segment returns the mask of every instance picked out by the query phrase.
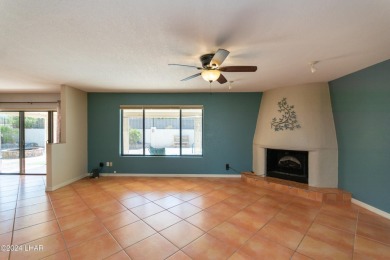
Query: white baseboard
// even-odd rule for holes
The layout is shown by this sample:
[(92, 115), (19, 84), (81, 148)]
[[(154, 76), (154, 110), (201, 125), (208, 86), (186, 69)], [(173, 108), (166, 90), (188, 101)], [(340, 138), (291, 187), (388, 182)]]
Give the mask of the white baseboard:
[(385, 218), (390, 219), (390, 213), (388, 213), (372, 206), (370, 205), (360, 201), (353, 198), (352, 197), (351, 202), (374, 213), (379, 215)]
[(196, 177), (201, 177), (208, 178), (206, 177), (213, 178), (240, 178), (242, 174), (141, 174), (133, 173), (135, 174), (123, 173), (102, 173), (99, 175), (104, 176), (114, 176), (133, 177), (184, 177), (182, 178), (189, 177), (191, 178)]
[(46, 186), (46, 191), (54, 191), (65, 186), (77, 181), (86, 177), (90, 175), (87, 173), (88, 174), (78, 176), (72, 179), (66, 181), (54, 186), (50, 187)]

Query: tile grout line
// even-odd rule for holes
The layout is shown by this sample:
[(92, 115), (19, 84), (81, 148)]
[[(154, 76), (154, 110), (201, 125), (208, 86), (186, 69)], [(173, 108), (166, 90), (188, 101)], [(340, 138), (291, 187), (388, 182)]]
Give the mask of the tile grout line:
[[(356, 222), (354, 231), (352, 232), (348, 230), (333, 226), (329, 224), (325, 223), (317, 223), (320, 225), (336, 230), (343, 232), (349, 233), (352, 234), (356, 235), (354, 234), (356, 234), (357, 222), (357, 216), (356, 218)], [(330, 217), (334, 217), (330, 215), (325, 212), (319, 212), (320, 215), (320, 213)], [(351, 219), (351, 218), (345, 216), (341, 216), (339, 215), (336, 217), (342, 217), (346, 218)]]
[[(144, 221), (144, 219), (155, 215), (160, 213), (166, 211), (176, 216), (182, 220), (180, 221), (175, 223), (163, 229), (162, 231), (182, 221), (186, 220), (169, 211), (168, 209), (182, 204), (186, 202), (178, 198), (176, 198), (180, 200), (183, 201), (179, 204), (168, 208), (165, 208), (153, 202), (157, 200), (151, 200), (145, 197), (144, 195), (148, 194), (153, 192), (154, 191), (143, 194), (140, 194), (136, 192), (138, 195), (150, 201), (146, 203), (132, 208), (136, 208), (144, 205), (150, 203), (152, 203), (164, 209), (164, 210), (153, 214), (144, 218), (141, 218), (132, 211), (131, 212), (131, 208), (128, 208), (122, 204), (124, 207), (139, 218), (139, 220), (133, 223), (135, 223), (139, 221), (141, 221), (146, 225), (155, 231), (156, 233), (152, 234), (129, 246), (125, 248), (122, 248), (124, 252), (128, 255), (125, 250), (125, 249), (137, 244), (149, 238), (154, 235), (158, 234), (169, 241), (169, 242), (177, 248), (178, 248), (178, 251), (176, 251), (172, 254), (167, 257), (168, 258), (173, 255), (177, 253), (179, 251), (181, 251), (181, 249), (177, 247), (167, 238), (161, 234), (161, 233)], [(165, 197), (171, 196), (176, 197), (171, 194), (167, 196), (159, 199), (167, 198)], [(116, 200), (120, 203), (120, 200), (113, 198)], [(118, 241), (116, 242), (120, 245)], [(118, 228), (119, 229), (123, 227)], [(133, 192), (135, 191), (130, 191)]]
[[(149, 201), (152, 203), (159, 206), (164, 209), (163, 211), (155, 213), (149, 216), (142, 219), (141, 217), (140, 220), (141, 221), (148, 226), (153, 229), (156, 233), (149, 236), (127, 247), (126, 248), (130, 247), (139, 243), (147, 239), (156, 234), (158, 234), (168, 241), (177, 248), (179, 249), (172, 254), (165, 258), (166, 259), (177, 253), (178, 251), (182, 251), (181, 248), (178, 247), (174, 244), (167, 238), (160, 233), (160, 232), (182, 221), (184, 221), (186, 220), (169, 211), (168, 209), (171, 208), (175, 207), (182, 204), (186, 203), (188, 201), (184, 201), (178, 198), (176, 198), (182, 201), (183, 202), (179, 204), (168, 208), (165, 208), (155, 203), (153, 202), (155, 201)], [(160, 231), (157, 231), (154, 227), (150, 226), (147, 222), (144, 221), (144, 219), (163, 212), (166, 211), (172, 214), (181, 219), (180, 221), (166, 227)], [(143, 196), (144, 194), (143, 195), (139, 195), (141, 196), (147, 199), (147, 198)], [(173, 195), (169, 195), (169, 196), (173, 196), (174, 197)], [(132, 213), (136, 215), (134, 212)], [(132, 210), (130, 209), (129, 209), (130, 211)], [(190, 244), (192, 242), (191, 240)]]
[[(23, 176), (18, 175), (18, 180), (19, 178), (17, 191), (16, 198), (14, 212), (12, 228), (11, 233), (11, 238), (10, 245), (14, 244), (13, 243), (14, 234), (15, 230), (15, 223), (17, 218), (16, 216), (16, 212), (18, 208), (17, 205), (18, 207), (19, 196), (20, 188)], [(13, 251), (10, 251), (8, 257), (10, 258), (11, 256), (11, 252)], [(20, 230), (24, 229), (23, 227), (22, 229), (18, 229)], [(27, 214), (30, 215), (32, 214)], [(33, 224), (32, 226), (34, 226)], [(16, 231), (18, 231), (17, 229)], [(27, 241), (26, 243), (28, 243)]]
[[(16, 216), (17, 207), (17, 203), (19, 196), (20, 187), (21, 183), (21, 176), (17, 177), (19, 178), (18, 190), (15, 204), (14, 215), (13, 221), (11, 238), (10, 245), (12, 245), (13, 244), (14, 232)], [(8, 258), (9, 260), (11, 257), (11, 252), (13, 251), (9, 251)]]
[[(55, 217), (57, 224), (59, 228), (59, 231), (63, 240), (65, 247), (65, 249), (69, 258), (70, 260), (71, 258), (70, 253), (67, 246), (66, 241), (65, 239), (60, 225), (59, 226), (58, 218), (53, 206), (52, 199), (49, 194), (48, 194), (51, 207), (52, 207), (53, 213)], [(53, 255), (57, 253), (59, 252), (55, 252)], [(73, 187), (72, 188), (73, 190)]]
[[(183, 200), (180, 204), (167, 208), (163, 207), (163, 211), (155, 213), (147, 217), (150, 217), (157, 214), (162, 212), (166, 212), (171, 213), (176, 216), (181, 220), (194, 226), (201, 230), (204, 233), (184, 246), (180, 248), (169, 256), (166, 258), (168, 258), (180, 251), (186, 255), (182, 249), (195, 241), (199, 239), (206, 234), (211, 236), (221, 242), (224, 242), (208, 233), (216, 227), (228, 221), (236, 214), (240, 212), (254, 204), (263, 198), (269, 196), (266, 194), (261, 194), (261, 197), (240, 209), (234, 214), (225, 219), (220, 223), (213, 227), (207, 231), (200, 229), (199, 227), (188, 222), (186, 219), (201, 212), (208, 212), (207, 209), (211, 208), (216, 205), (224, 202), (230, 198), (238, 194), (241, 194), (242, 192), (237, 193), (229, 193), (229, 197), (227, 197), (211, 205), (206, 208), (201, 208), (188, 202), (188, 200)], [(321, 203), (319, 208), (315, 205), (312, 206), (308, 204), (301, 204), (316, 210), (316, 213), (314, 217), (311, 221), (303, 236), (293, 251), (293, 255), (297, 253), (307, 256), (306, 255), (298, 252), (298, 248), (302, 245), (303, 240), (308, 236), (310, 230), (314, 224), (319, 224), (326, 227), (336, 230), (347, 232), (349, 231), (340, 228), (334, 227), (330, 225), (319, 223), (315, 223), (317, 219), (320, 221), (320, 215), (323, 210), (329, 210), (328, 215), (326, 211), (322, 214), (332, 216), (330, 213), (335, 211), (336, 217), (340, 214), (340, 216), (347, 216), (342, 213), (344, 212), (339, 212), (337, 208), (334, 209), (330, 208), (326, 208), (324, 203)], [(256, 235), (263, 229), (283, 211), (296, 202), (296, 198), (295, 198), (288, 201), (288, 203), (284, 204), (286, 200), (281, 200), (277, 202), (283, 206), (268, 220), (237, 248), (233, 252), (229, 257), (230, 257), (243, 248), (248, 242), (251, 239)], [(200, 209), (200, 211), (184, 218), (181, 217), (172, 212), (168, 210), (172, 208), (183, 204), (188, 203), (191, 205)], [(11, 245), (14, 240), (14, 234), (17, 217), (16, 216), (16, 212), (18, 208), (20, 195), (20, 191), (23, 185), (21, 184), (23, 180), (20, 177), (18, 181), (19, 183), (17, 189), (18, 189), (17, 198), (14, 210), (13, 222), (11, 238)], [(168, 241), (173, 244), (170, 240), (160, 233), (165, 230), (178, 223), (177, 222), (159, 231), (158, 231), (151, 226), (142, 219), (132, 212), (131, 208), (125, 207), (127, 211), (132, 213), (140, 219), (136, 221), (141, 221), (155, 231), (156, 233), (153, 234), (129, 246), (129, 247), (137, 244), (147, 239), (156, 234), (158, 234), (165, 238)], [(360, 220), (361, 214), (361, 209), (354, 210), (357, 212), (353, 244), (352, 249), (352, 260), (354, 255), (356, 246), (356, 242), (358, 237), (357, 231)], [(110, 194), (110, 189), (105, 189), (105, 186), (103, 182), (99, 183), (93, 184), (98, 189), (99, 192), (103, 192), (113, 198), (117, 202), (123, 206), (125, 205), (121, 204), (119, 199)], [(122, 248), (111, 232), (115, 230), (113, 230), (109, 231), (103, 223), (104, 218), (100, 219), (95, 215), (95, 216), (98, 221), (104, 228), (108, 233), (113, 240), (123, 249), (106, 257), (110, 257), (124, 250), (126, 248)], [(94, 211), (90, 207), (79, 194), (79, 188), (69, 185), (71, 189), (80, 200), (85, 204), (87, 209), (92, 211), (95, 214)], [(217, 183), (218, 188), (211, 189), (211, 190), (203, 194), (200, 194), (197, 198), (205, 196), (209, 193), (220, 190), (223, 191), (223, 186), (222, 190)], [(63, 230), (60, 228), (58, 228), (66, 247), (68, 257), (70, 257), (70, 253), (63, 235)], [(52, 201), (49, 195), (49, 202), (53, 211), (58, 227), (59, 223), (57, 215), (54, 210)], [(389, 245), (375, 239), (369, 237), (363, 236), (363, 237), (368, 239), (382, 244), (387, 246)], [(140, 196), (147, 199), (145, 195), (152, 193), (148, 191), (147, 193), (144, 192), (140, 194), (136, 193)], [(73, 247), (80, 245), (97, 237), (86, 240), (80, 240), (82, 241)], [(273, 242), (284, 247), (286, 247), (271, 239), (264, 237), (263, 238)], [(129, 189), (123, 184), (126, 182), (121, 182), (119, 186)], [(49, 255), (51, 256), (64, 251), (61, 250)], [(11, 257), (11, 251), (8, 255), (8, 259), (12, 258)], [(175, 197), (172, 193), (170, 196), (172, 196), (180, 200), (180, 197)], [(119, 214), (124, 211), (119, 212), (115, 212), (113, 215)], [(180, 193), (188, 191), (188, 188), (187, 190), (180, 191)], [(153, 200), (149, 203), (153, 203), (157, 205)], [(26, 244), (31, 242), (37, 240), (37, 239), (31, 241), (26, 243)], [(262, 192), (258, 193), (253, 191), (255, 193), (258, 195)], [(220, 211), (212, 211), (217, 213)], [(252, 189), (247, 192), (252, 192)], [(119, 226), (116, 230), (121, 228)], [(152, 184), (151, 187), (155, 187)], [(272, 198), (272, 194), (269, 194)], [(174, 194), (179, 194), (178, 192)], [(276, 191), (274, 192), (281, 193)], [(147, 185), (150, 183), (146, 183)], [(158, 186), (156, 189), (158, 190)], [(141, 206), (146, 204), (142, 204)], [(32, 214), (28, 214), (27, 216)], [(128, 254), (124, 252), (126, 255)]]
[[(354, 234), (354, 236), (352, 248), (352, 260), (353, 258), (354, 251), (355, 245), (356, 233), (356, 229), (354, 233), (352, 233), (348, 231), (335, 227), (328, 225), (320, 223), (316, 223), (316, 224), (327, 228), (332, 230), (344, 232), (345, 233)], [(315, 219), (314, 219), (312, 224), (314, 224), (315, 220), (319, 214), (320, 213), (318, 213)], [(356, 228), (357, 226), (357, 218), (356, 220)], [(321, 204), (324, 205), (326, 204)], [(322, 209), (322, 206), (321, 207)], [(358, 219), (358, 216), (357, 217)]]
[[(386, 243), (382, 241), (375, 239), (371, 237), (367, 236), (363, 234), (358, 235), (357, 232), (359, 222), (359, 218), (361, 213), (360, 210), (362, 209), (358, 209), (358, 217), (356, 225), (355, 240), (359, 236), (371, 241), (375, 242), (390, 248), (390, 243)], [(382, 226), (371, 223), (368, 223), (364, 221), (361, 222), (368, 224), (369, 225), (373, 225), (379, 227), (379, 228), (383, 228)], [(354, 245), (354, 250), (355, 248), (355, 243)], [(389, 229), (390, 231), (390, 228)]]
[(299, 243), (296, 248), (294, 254), (297, 253), (301, 254), (312, 259), (312, 257), (310, 257), (297, 251), (299, 247), (308, 234), (309, 231), (313, 225), (316, 219), (324, 205), (323, 201), (322, 203), (321, 201), (321, 206), (315, 217), (313, 219), (310, 225), (307, 229), (304, 235)]
[[(266, 222), (264, 224), (261, 228), (256, 231), (241, 245), (236, 249), (230, 257), (232, 256), (247, 244), (247, 242), (260, 232), (271, 220), (275, 218), (276, 215), (280, 213), (283, 209), (280, 209), (277, 213), (276, 212), (272, 218), (271, 218)], [(242, 210), (246, 208), (260, 200), (264, 197), (268, 195), (266, 194), (265, 193), (262, 197), (255, 201), (250, 204), (249, 204), (244, 208)], [(267, 238), (264, 238), (270, 241), (274, 242), (280, 245), (279, 243), (278, 243)], [(293, 200), (291, 201), (290, 201), (288, 205), (290, 205), (291, 204)], [(229, 219), (232, 218), (231, 216)], [(281, 246), (286, 247), (282, 245), (281, 245)], [(224, 222), (226, 222), (225, 220)], [(287, 208), (287, 205), (286, 206)], [(240, 211), (241, 213), (241, 210)]]
[(355, 228), (355, 232), (352, 251), (352, 259), (354, 259), (355, 251), (357, 236), (358, 227), (360, 214), (360, 209), (358, 209), (357, 212), (357, 216)]
[[(187, 201), (181, 200), (180, 198), (176, 198), (182, 201), (180, 204), (167, 208), (162, 207), (164, 210), (160, 212), (155, 213), (147, 217), (143, 218), (139, 218), (139, 221), (141, 221), (155, 231), (156, 233), (152, 234), (133, 244), (125, 248), (122, 248), (123, 250), (126, 254), (125, 249), (137, 244), (149, 238), (154, 235), (158, 234), (169, 241), (174, 246), (179, 249), (169, 256), (167, 258), (175, 254), (179, 251), (183, 252), (185, 254), (181, 249), (185, 247), (183, 246), (182, 248), (176, 247), (176, 245), (172, 243), (169, 239), (162, 235), (160, 232), (182, 221), (188, 222), (184, 219), (169, 211), (169, 208), (172, 208), (178, 206), (187, 202), (188, 203), (193, 206), (199, 208), (195, 205), (194, 205)], [(160, 213), (166, 211), (176, 216), (181, 219), (180, 221), (166, 227), (160, 231), (157, 231), (154, 227), (150, 226), (147, 222), (144, 221), (144, 219)], [(147, 192), (149, 193), (144, 193), (142, 194), (136, 193), (140, 196), (150, 201), (150, 203), (154, 203), (156, 205), (161, 206), (155, 203), (144, 196), (145, 195), (150, 193), (152, 192)], [(131, 211), (131, 209), (126, 207), (128, 210), (134, 214), (135, 213)], [(205, 194), (211, 193), (213, 191), (208, 191), (210, 192), (203, 193)], [(188, 243), (189, 244), (198, 239), (198, 238)], [(202, 208), (200, 212), (205, 211)], [(203, 194), (202, 195), (196, 194), (200, 195), (197, 197), (203, 196)], [(201, 236), (199, 238), (205, 234), (208, 232), (206, 232)], [(168, 195), (174, 197), (176, 197), (172, 195)], [(118, 241), (116, 242), (120, 245)], [(197, 214), (196, 212), (194, 215)], [(194, 185), (197, 186), (199, 185)], [(212, 189), (215, 190), (217, 189)], [(183, 190), (186, 191), (188, 190)], [(135, 191), (130, 191), (133, 192)], [(143, 205), (138, 205), (141, 206)], [(138, 217), (136, 214), (135, 215)]]
[[(61, 235), (63, 238), (62, 234), (60, 226), (59, 226), (56, 214), (55, 214), (51, 199), (49, 195), (49, 193), (48, 195), (46, 190), (45, 193), (49, 198), (49, 201), (51, 206), (51, 210), (52, 210), (55, 217), (56, 222), (60, 232), (52, 234), (42, 237), (26, 242), (25, 244), (33, 242), (37, 240), (45, 238), (56, 234), (61, 233)], [(59, 252), (53, 252), (55, 253), (45, 256), (44, 258), (54, 255), (62, 251), (57, 251)], [(38, 225), (46, 222), (42, 222), (42, 223), (35, 224), (27, 227), (24, 228), (26, 228)], [(25, 216), (36, 214), (38, 213), (32, 213), (34, 214), (29, 214)], [(67, 251), (69, 258), (69, 253), (66, 248), (64, 249)], [(54, 221), (52, 220), (48, 220), (50, 221), (45, 221), (47, 222)], [(42, 212), (37, 212), (39, 213), (44, 212), (46, 211), (40, 211)], [(36, 205), (38, 204), (33, 204)], [(20, 230), (22, 230), (21, 228)], [(69, 259), (71, 259), (70, 257)]]
[[(159, 231), (156, 230), (157, 233), (166, 239), (172, 244), (180, 250), (176, 251), (172, 254), (165, 258), (166, 259), (167, 259), (175, 254), (180, 251), (187, 256), (188, 256), (182, 249), (190, 244), (195, 241), (204, 236), (207, 232), (187, 221), (186, 219), (192, 216), (201, 212), (205, 212), (205, 209), (199, 207), (193, 204), (188, 201), (183, 201), (183, 202), (177, 205), (170, 207), (171, 208), (178, 206), (185, 203), (189, 203), (191, 205), (197, 208), (201, 209), (202, 210), (186, 218), (182, 218), (182, 217), (176, 215), (176, 214), (169, 211), (169, 208), (164, 209), (164, 211), (168, 211), (168, 212), (173, 214), (181, 219), (182, 220), (169, 226)], [(180, 248), (175, 245), (175, 244), (162, 234), (160, 232), (167, 229), (180, 222), (183, 221), (199, 229), (203, 232), (204, 232), (202, 235), (193, 240), (189, 242), (185, 245)], [(213, 191), (210, 191), (200, 195), (197, 193), (200, 196), (198, 196), (192, 199), (198, 198), (204, 195), (205, 194), (211, 193)], [(209, 207), (211, 207), (216, 204), (214, 204)], [(182, 200), (179, 198), (178, 198), (178, 199)], [(186, 191), (188, 190), (183, 190)]]
[[(98, 221), (103, 227), (107, 232), (115, 241), (119, 246), (122, 249), (118, 251), (113, 253), (112, 255), (105, 257), (107, 258), (123, 250), (125, 252), (126, 256), (127, 254), (124, 250), (120, 244), (111, 233), (105, 226), (102, 221), (95, 213), (91, 207), (90, 209), (90, 207), (80, 195), (78, 191), (70, 184), (71, 187), (77, 195), (83, 202), (87, 207), (96, 217), (96, 218)], [(102, 234), (97, 236), (86, 240), (71, 247), (69, 248), (74, 248), (85, 243), (89, 241), (91, 241), (105, 234)], [(68, 246), (64, 237), (64, 241), (70, 258), (71, 260), (71, 258)], [(60, 227), (62, 235), (63, 233)], [(108, 194), (111, 198), (112, 196)], [(103, 190), (105, 193), (107, 192)], [(115, 199), (116, 201), (116, 198), (112, 198)]]
[[(71, 188), (84, 203), (85, 203), (84, 199), (83, 199), (74, 187), (72, 186)], [(141, 221), (153, 229), (158, 233), (165, 238), (160, 232), (156, 230), (140, 218)], [(61, 228), (59, 228), (60, 231), (66, 246), (66, 242), (63, 236), (63, 234)], [(50, 203), (52, 207), (52, 209), (54, 209), (54, 206), (53, 208), (51, 197), (49, 196)], [(174, 207), (182, 204), (186, 202), (187, 201), (183, 201), (179, 204), (172, 207)], [(164, 212), (165, 211), (171, 212), (169, 210), (169, 208), (164, 208)], [(187, 221), (179, 216), (176, 217), (178, 217), (182, 220), (180, 221), (185, 221), (188, 223)], [(86, 204), (87, 207), (93, 212), (92, 208)], [(99, 222), (103, 224), (104, 228), (105, 227), (101, 220), (98, 217)], [(136, 243), (135, 244), (144, 240), (151, 236), (149, 236)], [(107, 192), (105, 190), (101, 188), (99, 186), (99, 189), (102, 189), (103, 192)], [(56, 214), (55, 215), (58, 225), (58, 218)], [(115, 200), (119, 202), (120, 203), (117, 198), (112, 198)], [(111, 232), (106, 229), (111, 236), (112, 236)], [(171, 225), (165, 228), (164, 229), (171, 227), (173, 225)], [(125, 209), (129, 210), (131, 213), (131, 209), (127, 208)], [(213, 191), (208, 191), (210, 192), (206, 192), (205, 194), (212, 192)], [(139, 196), (145, 197), (143, 195), (139, 194)], [(68, 254), (69, 256), (68, 246), (67, 248)], [(157, 213), (153, 214), (150, 216), (157, 214)], [(88, 240), (88, 241), (93, 239), (92, 238)], [(215, 189), (213, 190), (217, 190), (219, 189)], [(214, 205), (214, 204), (210, 206), (210, 207)], [(181, 251), (180, 247), (179, 250)], [(204, 211), (204, 209), (201, 210)], [(53, 210), (54, 212), (55, 214), (55, 211)], [(176, 215), (173, 213), (172, 213), (172, 214)], [(202, 196), (204, 195), (199, 195)], [(221, 202), (224, 200), (220, 201)], [(191, 222), (190, 224), (192, 225)], [(116, 242), (115, 238), (114, 239)], [(148, 194), (147, 192), (146, 194)], [(170, 208), (172, 208), (171, 206)], [(149, 215), (148, 217), (150, 217)], [(207, 233), (206, 231), (205, 233)], [(39, 239), (41, 239), (40, 237)], [(57, 251), (56, 253), (58, 253)], [(116, 253), (118, 253), (117, 251)]]
[[(140, 219), (127, 225), (129, 225), (141, 221), (146, 225), (155, 231), (156, 233), (152, 234), (133, 244), (125, 248), (124, 249), (121, 245), (104, 225), (102, 221), (97, 217), (99, 221), (104, 227), (108, 232), (109, 234), (117, 243), (122, 249), (125, 253), (127, 255), (128, 255), (125, 250), (125, 249), (134, 245), (156, 234), (158, 234), (164, 237), (165, 238), (162, 234), (147, 223), (143, 219), (139, 217), (131, 211), (131, 208), (128, 208), (121, 203), (120, 200), (108, 194), (110, 196), (116, 201), (126, 208), (126, 209), (139, 218)], [(159, 206), (159, 205), (150, 200), (143, 196), (143, 195), (151, 193), (153, 191), (143, 194), (141, 194), (130, 190), (130, 192), (133, 192), (146, 199), (149, 201), (148, 203), (154, 203), (154, 204)], [(74, 187), (72, 187), (80, 198), (92, 212), (94, 212), (92, 208), (90, 208), (88, 204), (87, 204)], [(162, 207), (164, 210), (160, 212), (152, 214), (153, 215), (147, 216), (149, 217), (165, 211), (169, 212), (168, 207), (167, 209)], [(103, 189), (105, 188), (97, 187), (100, 189), (105, 193), (108, 193)], [(184, 203), (186, 201), (181, 201), (183, 202), (177, 205), (179, 205)], [(166, 229), (175, 224), (173, 224), (165, 228)], [(178, 217), (183, 221), (184, 219), (180, 218), (182, 217), (176, 216)], [(114, 229), (117, 230), (123, 227), (118, 227), (120, 228)], [(111, 255), (113, 255), (117, 253), (121, 251), (119, 251)], [(139, 205), (140, 206), (147, 204), (146, 202), (145, 204)], [(123, 187), (127, 189), (129, 188), (125, 187)], [(96, 184), (91, 184), (94, 185), (98, 185)], [(91, 238), (89, 241), (92, 240)]]

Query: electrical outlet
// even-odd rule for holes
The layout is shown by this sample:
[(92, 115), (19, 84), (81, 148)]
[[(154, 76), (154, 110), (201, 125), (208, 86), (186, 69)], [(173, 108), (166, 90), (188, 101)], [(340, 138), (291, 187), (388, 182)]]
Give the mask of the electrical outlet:
[(230, 165), (228, 164), (225, 165), (227, 172), (230, 168)]
[(106, 166), (109, 167), (110, 166), (110, 162), (106, 162)]
[(110, 167), (114, 166), (113, 165), (111, 161), (110, 163)]

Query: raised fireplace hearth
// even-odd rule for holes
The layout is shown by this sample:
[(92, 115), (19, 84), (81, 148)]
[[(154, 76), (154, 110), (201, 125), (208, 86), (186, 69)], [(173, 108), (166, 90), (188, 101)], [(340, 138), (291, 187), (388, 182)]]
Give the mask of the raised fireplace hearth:
[(266, 176), (271, 177), (303, 183), (308, 184), (308, 151), (283, 150), (279, 149), (267, 149), (266, 170)]
[(330, 203), (334, 205), (336, 203), (341, 203), (348, 204), (351, 202), (352, 194), (348, 192), (341, 190), (337, 188), (324, 188), (310, 187), (309, 185), (291, 181), (286, 180), (282, 180), (270, 177), (264, 177), (257, 175), (252, 172), (242, 172), (241, 175), (242, 180), (247, 183), (258, 187), (272, 190), (286, 194), (324, 203)]

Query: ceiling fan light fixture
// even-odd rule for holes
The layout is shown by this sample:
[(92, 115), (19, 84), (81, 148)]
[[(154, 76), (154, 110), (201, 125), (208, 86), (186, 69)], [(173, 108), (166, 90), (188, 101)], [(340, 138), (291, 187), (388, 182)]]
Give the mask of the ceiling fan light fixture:
[(221, 73), (219, 70), (203, 70), (201, 74), (202, 78), (206, 81), (211, 82), (215, 81), (220, 77)]
[(192, 67), (200, 70), (200, 72), (185, 78), (180, 81), (186, 81), (197, 77), (202, 76), (203, 79), (211, 84), (212, 82), (217, 81), (221, 84), (227, 83), (227, 80), (221, 72), (253, 72), (257, 71), (257, 66), (228, 66), (220, 67), (229, 54), (230, 52), (224, 49), (218, 49), (217, 53), (211, 53), (200, 56), (200, 60), (202, 64), (202, 67), (192, 66), (193, 65), (173, 64), (167, 64), (169, 65), (173, 65), (187, 67)]
[(320, 61), (313, 61), (309, 63), (310, 67), (310, 69), (311, 73), (315, 73), (317, 70), (318, 69), (314, 66)]
[(315, 73), (317, 69), (313, 66), (315, 65), (311, 65), (311, 69), (310, 67), (311, 73)]

